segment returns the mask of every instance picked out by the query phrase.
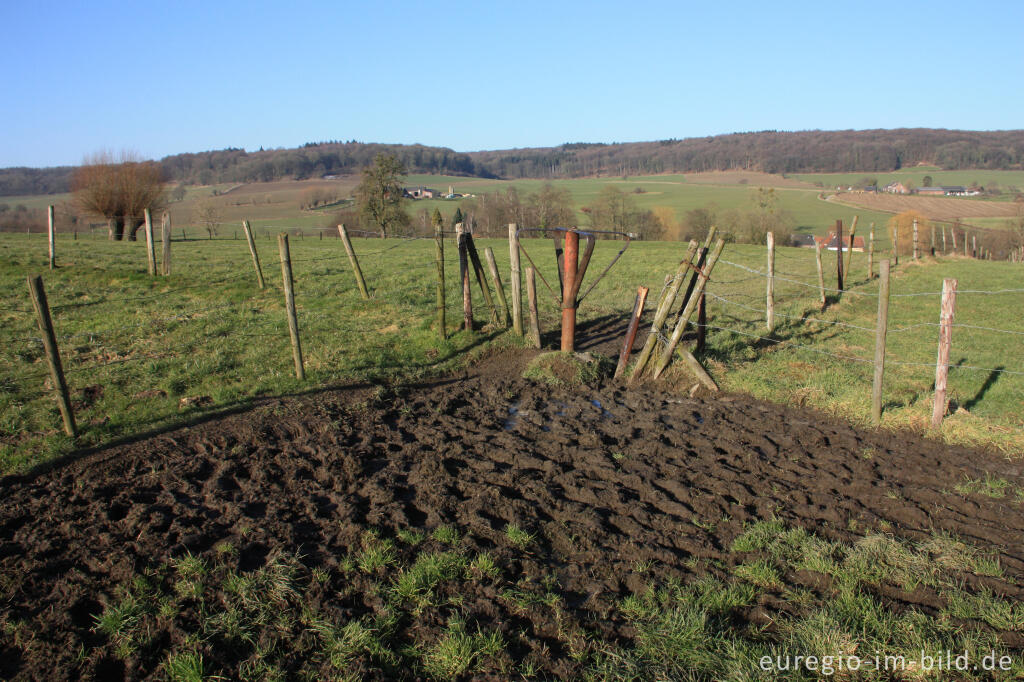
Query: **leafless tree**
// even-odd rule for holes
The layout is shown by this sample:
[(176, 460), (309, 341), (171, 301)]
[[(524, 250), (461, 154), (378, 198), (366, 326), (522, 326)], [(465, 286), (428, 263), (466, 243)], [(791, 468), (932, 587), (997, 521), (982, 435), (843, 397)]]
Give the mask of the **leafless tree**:
[(124, 152), (116, 159), (108, 152), (102, 152), (86, 158), (82, 165), (73, 173), (72, 188), (76, 205), (82, 212), (107, 219), (110, 240), (135, 240), (138, 228), (142, 225), (144, 210), (148, 208), (154, 214), (166, 207), (163, 175), (160, 166), (153, 162), (140, 160), (136, 154)]

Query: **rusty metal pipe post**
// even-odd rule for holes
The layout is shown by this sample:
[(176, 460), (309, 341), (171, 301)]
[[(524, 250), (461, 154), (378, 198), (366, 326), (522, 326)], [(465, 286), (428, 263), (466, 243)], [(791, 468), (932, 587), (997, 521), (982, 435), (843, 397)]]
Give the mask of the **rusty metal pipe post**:
[(567, 231), (565, 235), (563, 259), (563, 278), (561, 341), (561, 351), (566, 352), (574, 351), (577, 304), (576, 299), (577, 287), (575, 286), (577, 274), (579, 246), (579, 233), (572, 231)]

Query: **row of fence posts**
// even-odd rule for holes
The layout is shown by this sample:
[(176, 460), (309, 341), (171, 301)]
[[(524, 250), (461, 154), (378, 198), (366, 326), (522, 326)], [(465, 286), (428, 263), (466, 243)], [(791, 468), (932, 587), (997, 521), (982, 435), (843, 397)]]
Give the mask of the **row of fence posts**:
[[(953, 278), (944, 278), (941, 299), (938, 350), (931, 426), (936, 429), (940, 426), (948, 407), (947, 382), (953, 323), (958, 282)], [(872, 391), (872, 421), (875, 426), (880, 425), (882, 410), (882, 397), (890, 290), (890, 260), (882, 260), (880, 264), (876, 337)], [(766, 325), (769, 335), (775, 330), (774, 290), (775, 272), (775, 238), (771, 231), (766, 235), (767, 261), (766, 306)], [(837, 291), (840, 296), (844, 290), (844, 264), (843, 259), (844, 243), (842, 220), (836, 220), (837, 252), (836, 268), (837, 276)], [(827, 307), (827, 301), (822, 262), (822, 243), (815, 241), (815, 256), (822, 311)], [(868, 279), (874, 279), (874, 223), (870, 225), (868, 250)], [(857, 221), (855, 216), (850, 230), (845, 271), (849, 275)], [(919, 258), (917, 220), (913, 224), (914, 258)], [(898, 227), (893, 239), (894, 257), (892, 261), (898, 265)], [(933, 227), (932, 242), (932, 255), (935, 251), (935, 235)], [(955, 249), (955, 231), (951, 230), (953, 237)], [(945, 229), (942, 234), (945, 248)]]

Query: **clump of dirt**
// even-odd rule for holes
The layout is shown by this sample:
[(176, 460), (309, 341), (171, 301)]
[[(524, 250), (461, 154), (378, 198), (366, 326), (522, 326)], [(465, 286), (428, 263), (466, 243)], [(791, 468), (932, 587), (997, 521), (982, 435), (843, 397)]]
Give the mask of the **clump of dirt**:
[[(574, 389), (521, 378), (525, 354), (489, 358), (462, 377), (384, 390), (355, 387), (297, 399), (269, 401), (251, 411), (112, 448), (44, 473), (0, 481), (0, 678), (141, 678), (163, 676), (171, 647), (192, 642), (206, 662), (206, 672), (233, 677), (251, 662), (248, 640), (198, 638), (202, 621), (232, 607), (239, 618), (260, 608), (246, 600), (244, 586), (263, 579), (279, 607), (265, 610), (281, 639), (320, 652), (349, 636), (348, 622), (378, 633), (391, 631), (398, 642), (468, 643), (490, 652), (482, 638), (496, 632), (509, 659), (546, 676), (572, 677), (583, 673), (588, 640), (629, 647), (639, 636), (618, 606), (656, 584), (732, 579), (738, 559), (729, 547), (755, 520), (772, 519), (832, 541), (853, 543), (871, 530), (918, 543), (945, 532), (992, 553), (1000, 578), (963, 579), (1012, 601), (1024, 598), (1024, 509), (1016, 497), (954, 493), (956, 482), (998, 476), (1020, 485), (1021, 465), (979, 452), (909, 436), (861, 430), (816, 414), (734, 395), (704, 399), (668, 394), (655, 385), (634, 388), (578, 372), (602, 363), (555, 356), (545, 366)], [(767, 580), (763, 600), (728, 615), (729, 627), (769, 623), (788, 608), (786, 585)], [(940, 613), (944, 598), (932, 588), (879, 590), (886, 608)], [(367, 655), (351, 659), (336, 659), (371, 677), (414, 675)], [(273, 662), (283, 674), (324, 675), (328, 664), (293, 654)], [(433, 576), (430, 607), (415, 608), (428, 589), (414, 582), (400, 593), (399, 578), (422, 562), (424, 575)], [(116, 622), (99, 625), (111, 613), (124, 615), (145, 638), (126, 648)], [(786, 584), (827, 591), (827, 579), (805, 572), (784, 575)], [(989, 631), (1014, 651), (1024, 645), (1019, 632), (989, 626)], [(224, 615), (216, 633), (242, 627)], [(480, 556), (486, 553), (499, 568), (496, 574)], [(283, 589), (301, 584), (302, 599)]]
[(614, 365), (607, 357), (595, 352), (559, 352), (540, 353), (531, 360), (523, 374), (523, 377), (561, 388), (570, 388), (584, 386), (596, 386), (604, 379), (609, 378), (614, 370)]

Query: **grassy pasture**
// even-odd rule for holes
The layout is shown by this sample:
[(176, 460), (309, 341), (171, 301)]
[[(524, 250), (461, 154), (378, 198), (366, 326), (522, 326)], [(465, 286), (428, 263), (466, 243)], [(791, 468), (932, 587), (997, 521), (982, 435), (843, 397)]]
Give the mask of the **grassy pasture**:
[[(500, 330), (452, 333), (461, 317), (456, 254), (450, 240), (445, 251), (449, 336), (443, 343), (432, 328), (435, 283), (432, 240), (355, 240), (373, 300), (360, 299), (339, 239), (291, 239), (292, 256), (308, 381), (301, 385), (293, 376), (275, 240), (263, 235), (258, 240), (268, 289), (257, 291), (245, 241), (227, 239), (175, 241), (172, 277), (152, 279), (145, 274), (144, 244), (87, 239), (59, 241), (58, 270), (46, 273), (46, 240), (39, 235), (1, 234), (0, 239), (0, 313), (3, 380), (0, 384), (0, 471), (14, 471), (69, 451), (73, 445), (62, 435), (25, 282), (26, 275), (43, 273), (82, 433), (78, 444), (88, 446), (196, 417), (210, 411), (245, 405), (260, 396), (289, 394), (339, 382), (405, 380), (458, 368), (488, 344), (520, 344), (519, 340)], [(763, 320), (765, 279), (742, 268), (763, 269), (764, 248), (730, 244), (710, 286), (707, 362), (724, 387), (784, 402), (798, 401), (862, 423), (868, 420), (876, 283), (866, 281), (865, 254), (854, 254), (850, 292), (819, 314), (813, 250), (778, 249), (776, 290), (778, 330), (767, 340)], [(953, 441), (990, 443), (1009, 451), (1024, 452), (1024, 376), (998, 371), (1024, 372), (1024, 326), (1006, 311), (1020, 308), (1022, 293), (974, 294), (965, 290), (1020, 289), (1020, 265), (952, 259), (900, 265), (893, 282), (884, 424), (922, 428), (930, 409), (942, 277), (957, 276), (961, 287), (956, 323), (973, 326), (954, 329), (952, 368), (949, 391), (956, 412), (943, 425), (943, 436)], [(580, 323), (628, 315), (637, 285), (650, 286), (654, 298), (685, 249), (677, 242), (634, 243), (580, 309)], [(549, 240), (524, 242), (548, 282), (557, 281)], [(559, 313), (551, 295), (537, 282), (544, 330), (554, 330)], [(590, 271), (593, 278), (609, 262), (621, 243), (600, 241)], [(480, 239), (478, 248), (492, 246), (508, 286), (507, 241)], [(476, 300), (477, 320), (487, 319), (482, 301)]]

